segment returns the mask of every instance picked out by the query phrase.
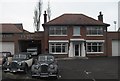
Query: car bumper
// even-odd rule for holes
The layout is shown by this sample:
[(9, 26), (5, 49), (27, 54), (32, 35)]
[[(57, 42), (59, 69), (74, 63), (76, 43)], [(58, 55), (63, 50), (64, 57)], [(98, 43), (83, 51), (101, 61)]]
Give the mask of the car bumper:
[(12, 69), (12, 70), (8, 68), (3, 71), (5, 72), (24, 72), (24, 70), (20, 69)]
[(31, 77), (56, 77), (57, 75), (58, 74), (48, 73), (41, 73), (37, 74), (39, 73), (35, 73), (31, 75), (33, 76)]

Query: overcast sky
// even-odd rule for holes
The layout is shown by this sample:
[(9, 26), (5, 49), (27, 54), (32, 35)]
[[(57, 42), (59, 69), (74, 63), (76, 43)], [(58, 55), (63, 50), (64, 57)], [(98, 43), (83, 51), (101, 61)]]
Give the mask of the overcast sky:
[[(53, 19), (65, 13), (77, 13), (77, 14), (81, 13), (91, 17), (95, 19), (99, 19), (96, 17), (98, 16), (100, 11), (102, 12), (104, 18), (104, 22), (109, 24), (111, 25), (108, 29), (109, 31), (113, 31), (115, 30), (115, 26), (113, 22), (115, 21), (117, 22), (116, 26), (118, 29), (118, 2), (119, 0), (87, 0), (50, 0), (51, 14), (51, 19)], [(35, 31), (34, 30), (33, 19), (34, 14), (34, 10), (36, 5), (39, 0), (0, 0), (0, 23), (22, 23), (24, 28), (25, 29), (31, 32)], [(47, 7), (48, 0), (43, 0), (43, 5), (41, 19), (41, 24), (43, 24), (43, 14)], [(41, 26), (41, 30), (43, 30), (42, 28)]]

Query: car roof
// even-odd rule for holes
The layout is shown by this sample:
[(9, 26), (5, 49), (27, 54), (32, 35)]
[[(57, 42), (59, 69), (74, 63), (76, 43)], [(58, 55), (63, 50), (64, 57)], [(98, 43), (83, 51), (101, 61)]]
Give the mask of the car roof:
[(53, 54), (49, 53), (45, 53), (43, 54), (39, 54), (39, 56), (55, 56)]
[(20, 52), (15, 54), (19, 54), (28, 55), (32, 53), (24, 52)]

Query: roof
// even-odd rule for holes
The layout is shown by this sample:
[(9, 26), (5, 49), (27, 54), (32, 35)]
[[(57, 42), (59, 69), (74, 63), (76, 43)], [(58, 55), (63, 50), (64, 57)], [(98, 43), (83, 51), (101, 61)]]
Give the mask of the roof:
[(103, 22), (92, 18), (82, 14), (64, 14), (60, 16), (42, 25), (105, 25), (109, 26), (109, 24), (103, 23)]
[(5, 24), (0, 24), (0, 29), (3, 31), (0, 31), (0, 33), (23, 33), (23, 31), (25, 31), (23, 28), (22, 24), (15, 24), (3, 23)]

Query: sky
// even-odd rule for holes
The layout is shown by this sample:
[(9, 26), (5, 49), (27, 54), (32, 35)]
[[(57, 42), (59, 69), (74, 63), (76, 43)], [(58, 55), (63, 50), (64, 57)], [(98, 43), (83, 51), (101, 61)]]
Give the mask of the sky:
[[(50, 0), (51, 16), (51, 20), (65, 13), (71, 13), (84, 14), (95, 19), (98, 19), (99, 12), (101, 11), (103, 15), (103, 21), (106, 23), (110, 24), (110, 28), (109, 26), (108, 29), (110, 31), (115, 31), (115, 26), (114, 21), (116, 21), (116, 31), (118, 27), (118, 20), (118, 12), (120, 8), (118, 8), (118, 3), (120, 0)], [(30, 32), (34, 32), (35, 31), (35, 27), (33, 23), (34, 21), (33, 16), (34, 18), (34, 12), (36, 5), (39, 0), (0, 0), (0, 23), (22, 23), (24, 29), (30, 31)], [(43, 24), (43, 16), (44, 12), (47, 8), (47, 6), (48, 0), (42, 0), (43, 4), (42, 7), (41, 24)], [(42, 25), (40, 28), (40, 31), (43, 31)]]

